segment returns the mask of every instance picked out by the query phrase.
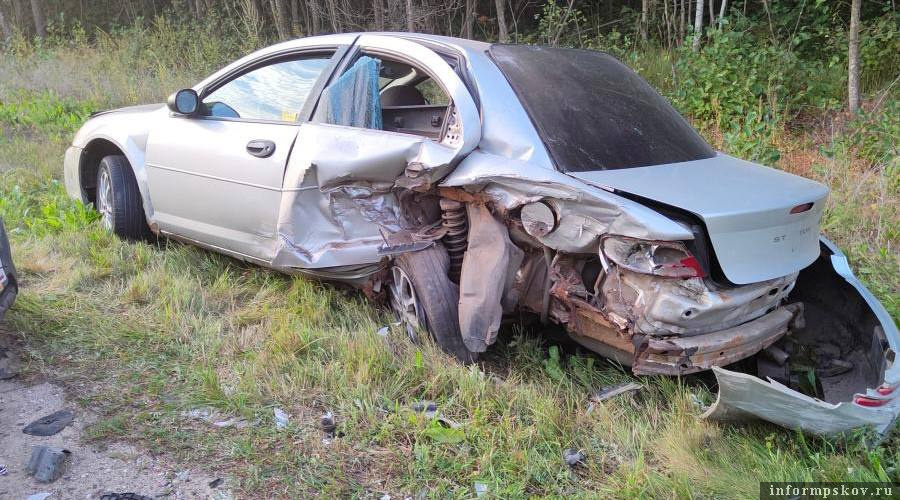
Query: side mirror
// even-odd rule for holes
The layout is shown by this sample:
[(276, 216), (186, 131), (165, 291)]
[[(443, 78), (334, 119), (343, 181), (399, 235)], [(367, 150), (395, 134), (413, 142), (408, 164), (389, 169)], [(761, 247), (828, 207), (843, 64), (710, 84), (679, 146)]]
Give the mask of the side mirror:
[(181, 115), (190, 116), (197, 114), (199, 107), (199, 96), (195, 90), (189, 88), (180, 90), (174, 93), (168, 98), (167, 105), (169, 109), (173, 112)]

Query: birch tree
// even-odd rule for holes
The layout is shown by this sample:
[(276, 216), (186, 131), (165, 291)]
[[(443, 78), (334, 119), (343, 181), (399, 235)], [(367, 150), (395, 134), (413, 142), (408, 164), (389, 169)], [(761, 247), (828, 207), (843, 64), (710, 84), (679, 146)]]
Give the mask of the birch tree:
[(694, 38), (692, 44), (692, 50), (695, 52), (699, 52), (702, 31), (704, 12), (703, 14), (704, 0), (697, 0), (696, 5), (694, 27)]
[(46, 37), (46, 21), (40, 0), (31, 0), (32, 15), (35, 28), (35, 34), (39, 37), (43, 38)]
[[(501, 43), (508, 43), (508, 34), (506, 22), (505, 17), (505, 0), (495, 0), (496, 11), (497, 17), (499, 41)], [(647, 2), (650, 0), (645, 0), (643, 1)]]
[(861, 6), (861, 0), (852, 0), (851, 11), (849, 41), (848, 68), (848, 86), (849, 110), (852, 112), (858, 112), (860, 104), (860, 97), (859, 80), (860, 76), (859, 57), (859, 30)]

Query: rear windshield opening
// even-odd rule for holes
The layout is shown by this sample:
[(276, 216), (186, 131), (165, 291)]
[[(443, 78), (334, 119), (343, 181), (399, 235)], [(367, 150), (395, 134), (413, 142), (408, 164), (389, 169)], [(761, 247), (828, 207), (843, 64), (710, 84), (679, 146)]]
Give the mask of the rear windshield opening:
[(636, 73), (610, 55), (598, 51), (532, 46), (494, 44), (490, 49), (490, 54), (520, 99), (558, 168), (564, 171), (576, 172), (640, 167), (710, 158), (716, 153), (669, 103)]

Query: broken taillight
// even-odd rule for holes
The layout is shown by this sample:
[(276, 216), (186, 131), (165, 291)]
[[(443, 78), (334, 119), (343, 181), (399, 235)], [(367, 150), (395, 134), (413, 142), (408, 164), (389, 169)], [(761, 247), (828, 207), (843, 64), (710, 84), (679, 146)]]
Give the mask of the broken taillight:
[(700, 263), (681, 242), (655, 241), (644, 240), (621, 236), (606, 236), (601, 243), (601, 251), (604, 256), (618, 265), (635, 272), (673, 278), (702, 278), (706, 275)]

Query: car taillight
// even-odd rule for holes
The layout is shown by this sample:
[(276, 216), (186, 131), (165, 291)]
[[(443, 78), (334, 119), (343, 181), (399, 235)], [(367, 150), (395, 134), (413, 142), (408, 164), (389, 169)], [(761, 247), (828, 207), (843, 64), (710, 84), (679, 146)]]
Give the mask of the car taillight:
[(878, 399), (862, 395), (855, 395), (853, 402), (861, 406), (868, 407), (878, 407), (883, 406), (890, 401), (886, 399)]
[(887, 396), (893, 393), (896, 388), (896, 386), (889, 385), (887, 384), (883, 384), (876, 389), (876, 391), (879, 395), (886, 396)]
[(622, 267), (635, 272), (673, 278), (702, 278), (706, 275), (699, 262), (687, 249), (683, 243), (679, 242), (651, 241), (621, 236), (606, 236), (601, 242), (601, 251), (605, 257)]

